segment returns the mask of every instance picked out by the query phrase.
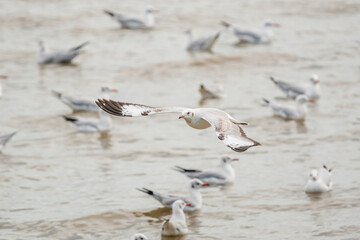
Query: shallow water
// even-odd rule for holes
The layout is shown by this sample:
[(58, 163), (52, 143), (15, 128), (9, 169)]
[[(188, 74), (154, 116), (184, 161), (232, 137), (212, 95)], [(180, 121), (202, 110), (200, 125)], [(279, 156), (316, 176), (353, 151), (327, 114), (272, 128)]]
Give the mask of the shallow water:
[[(239, 157), (241, 161), (234, 164), (237, 175), (235, 184), (227, 187), (202, 189), (204, 205), (202, 210), (188, 215), (189, 233), (184, 239), (328, 239), (358, 239), (360, 232), (360, 190), (359, 136), (360, 84), (359, 37), (360, 5), (359, 1), (316, 1), (304, 3), (300, 1), (128, 1), (0, 1), (0, 73), (10, 76), (5, 80), (1, 79), (4, 91), (1, 100), (0, 133), (20, 130), (0, 156), (0, 239), (129, 239), (135, 232), (142, 232), (153, 239), (160, 238), (160, 226), (163, 218), (169, 217), (170, 211), (151, 198), (136, 190), (136, 187), (146, 187), (165, 192), (187, 193), (187, 178), (171, 170), (174, 165), (195, 168), (214, 168), (223, 154)], [(212, 83), (216, 81), (223, 84), (227, 97), (223, 99), (207, 101), (201, 106), (221, 108), (240, 120), (251, 123), (245, 130), (248, 135), (262, 143), (260, 147), (252, 148), (244, 153), (234, 153), (217, 139), (212, 129), (198, 131), (190, 128), (174, 114), (132, 119), (113, 118), (113, 128), (107, 135), (78, 133), (62, 119), (60, 115), (71, 114), (70, 110), (51, 95), (51, 89), (69, 94), (97, 98), (100, 85), (107, 84), (119, 89), (119, 93), (111, 95), (112, 99), (158, 106), (169, 105), (199, 106), (200, 96), (197, 89), (200, 83)], [(288, 102), (267, 77), (274, 76), (287, 80), (306, 81), (313, 72), (320, 76), (322, 96), (318, 102), (309, 106), (308, 119), (302, 124), (273, 117), (271, 112), (262, 102), (262, 97)], [(218, 21), (225, 20), (244, 26), (259, 27), (266, 18), (272, 18), (282, 25), (275, 30), (276, 37), (271, 45), (238, 47), (234, 45), (236, 39), (230, 32), (224, 32), (214, 49), (214, 54), (189, 55), (185, 50), (187, 39), (183, 31), (192, 26), (196, 36), (206, 35), (221, 29)], [(88, 40), (92, 42), (71, 65), (38, 66), (36, 62), (37, 42), (40, 38), (53, 47), (71, 47)], [(154, 31), (135, 32), (121, 29), (103, 13), (103, 9), (109, 9), (141, 17), (144, 6), (151, 4), (160, 10)], [(334, 169), (333, 177), (334, 189), (329, 193), (318, 196), (305, 195), (303, 189), (309, 170), (326, 164)]]

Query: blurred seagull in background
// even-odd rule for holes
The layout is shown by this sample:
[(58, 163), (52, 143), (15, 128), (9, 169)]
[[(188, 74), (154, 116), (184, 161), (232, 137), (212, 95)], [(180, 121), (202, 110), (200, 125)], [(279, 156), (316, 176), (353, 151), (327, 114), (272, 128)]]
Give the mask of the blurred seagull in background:
[(219, 185), (229, 184), (234, 182), (236, 174), (231, 164), (234, 161), (238, 161), (238, 159), (236, 158), (231, 158), (227, 156), (225, 156), (221, 158), (221, 159), (219, 168), (214, 170), (205, 170), (187, 169), (177, 166), (176, 165), (174, 170), (175, 170), (181, 173), (182, 173), (191, 179), (196, 178), (202, 181), (210, 184)]
[(154, 13), (158, 12), (158, 10), (156, 10), (152, 7), (147, 7), (145, 11), (145, 19), (144, 21), (139, 19), (132, 18), (128, 18), (120, 14), (119, 14), (106, 10), (103, 11), (110, 16), (113, 19), (119, 23), (120, 23), (122, 28), (137, 30), (138, 29), (150, 29), (154, 27), (155, 23)]
[(201, 38), (197, 39), (193, 39), (193, 37), (192, 30), (190, 29), (185, 32), (188, 34), (189, 38), (189, 41), (186, 50), (190, 52), (212, 52), (212, 49), (214, 45), (220, 36), (220, 33), (222, 32), (218, 32), (208, 37)]
[(88, 41), (78, 46), (69, 49), (57, 50), (53, 50), (47, 49), (42, 41), (39, 41), (39, 45), (38, 60), (39, 64), (61, 63), (69, 63), (79, 54), (80, 50), (81, 49), (89, 43)]
[(176, 200), (172, 206), (172, 215), (170, 219), (166, 220), (162, 223), (161, 230), (162, 235), (167, 236), (175, 236), (184, 235), (188, 233), (188, 230), (186, 222), (186, 218), (184, 213), (184, 209), (185, 207), (191, 205), (188, 203), (186, 203), (182, 200)]
[(144, 235), (140, 233), (136, 233), (138, 234), (133, 235), (131, 239), (132, 240), (152, 240), (148, 238)]
[(320, 97), (320, 83), (318, 75), (314, 74), (313, 74), (310, 79), (310, 84), (306, 83), (284, 82), (285, 81), (276, 80), (272, 77), (269, 78), (274, 82), (274, 84), (277, 86), (290, 98), (295, 98), (299, 95), (303, 94), (308, 96), (310, 101), (314, 101)]
[(249, 148), (261, 144), (256, 141), (247, 137), (240, 125), (249, 125), (246, 123), (240, 122), (235, 119), (225, 112), (215, 108), (199, 108), (193, 109), (181, 107), (152, 107), (144, 105), (129, 103), (119, 102), (103, 99), (99, 99), (96, 103), (100, 108), (112, 115), (126, 117), (131, 117), (146, 116), (161, 113), (181, 113), (178, 119), (184, 119), (189, 126), (196, 129), (205, 129), (212, 126), (215, 130), (218, 138), (226, 145), (233, 150), (239, 152), (245, 151)]
[(146, 188), (137, 189), (153, 197), (166, 207), (171, 207), (175, 201), (180, 199), (187, 203), (190, 203), (191, 205), (185, 207), (184, 211), (193, 211), (201, 209), (202, 205), (202, 197), (199, 189), (205, 186), (209, 186), (209, 184), (205, 183), (198, 179), (192, 179), (189, 183), (189, 196), (182, 196), (166, 194), (155, 192)]
[[(70, 107), (74, 112), (98, 112), (99, 110), (98, 106), (96, 104), (93, 100), (82, 99), (80, 98), (67, 96), (61, 93), (56, 91), (52, 91), (53, 95), (66, 105)], [(109, 95), (107, 95), (111, 92), (117, 92), (117, 89), (112, 89), (106, 86), (102, 86), (104, 87), (101, 87), (101, 97), (107, 99), (109, 99)]]
[(274, 34), (273, 33), (272, 27), (275, 27), (280, 26), (276, 23), (275, 23), (271, 20), (266, 20), (264, 24), (264, 26), (262, 30), (250, 30), (242, 29), (235, 27), (231, 24), (222, 20), (221, 24), (233, 32), (236, 37), (238, 38), (239, 42), (240, 43), (257, 44), (261, 44), (270, 43), (272, 40)]
[(305, 192), (308, 193), (321, 193), (325, 192), (330, 191), (333, 185), (332, 181), (331, 180), (331, 175), (332, 169), (328, 169), (325, 164), (323, 167), (318, 170), (314, 169), (310, 172), (309, 178), (305, 187)]
[(279, 116), (286, 119), (299, 120), (304, 120), (306, 116), (307, 109), (306, 105), (309, 100), (308, 96), (303, 95), (299, 95), (296, 99), (296, 106), (291, 106), (280, 104), (276, 102), (272, 101), (270, 101), (264, 98), (264, 102), (268, 104), (272, 109), (275, 115)]
[(112, 121), (109, 115), (103, 111), (99, 110), (99, 118), (87, 118), (73, 117), (63, 116), (64, 119), (75, 127), (78, 131), (83, 132), (89, 132), (87, 133), (94, 132), (106, 132), (110, 130), (112, 123)]
[[(2, 85), (0, 81), (0, 99), (2, 96)], [(5, 75), (0, 75), (0, 79), (7, 79), (7, 76)]]
[(202, 100), (209, 99), (218, 99), (223, 97), (223, 89), (222, 85), (218, 84), (208, 85), (200, 84), (199, 93), (200, 91)]
[(2, 135), (0, 137), (0, 153), (1, 151), (10, 140), (16, 133), (17, 132), (13, 132), (13, 133)]

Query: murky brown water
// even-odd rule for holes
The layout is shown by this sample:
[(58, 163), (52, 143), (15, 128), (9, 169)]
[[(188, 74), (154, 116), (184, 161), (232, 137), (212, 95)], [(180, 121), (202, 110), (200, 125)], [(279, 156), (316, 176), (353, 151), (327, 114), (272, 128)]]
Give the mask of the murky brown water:
[[(136, 232), (142, 232), (154, 239), (160, 238), (160, 227), (163, 217), (168, 217), (170, 212), (148, 196), (136, 191), (136, 187), (150, 187), (160, 191), (187, 193), (187, 179), (169, 168), (175, 165), (203, 168), (217, 165), (219, 157), (227, 153), (242, 160), (235, 164), (237, 175), (235, 185), (227, 187), (203, 189), (204, 206), (202, 210), (188, 215), (189, 229), (188, 239), (358, 239), (360, 235), (360, 165), (359, 161), (360, 107), (360, 82), (359, 39), (360, 5), (358, 1), (222, 1), (41, 1), (0, 1), (0, 73), (10, 77), (2, 82), (4, 91), (1, 103), (0, 133), (20, 130), (0, 156), (0, 239), (127, 239)], [(173, 114), (133, 119), (113, 118), (113, 130), (107, 135), (78, 133), (59, 116), (72, 112), (50, 94), (52, 89), (75, 95), (97, 97), (99, 86), (105, 82), (119, 89), (119, 94), (112, 95), (112, 99), (155, 105), (182, 105), (192, 107), (199, 106), (200, 95), (197, 90), (199, 83), (211, 83), (215, 81), (222, 82), (227, 96), (224, 100), (206, 101), (203, 106), (222, 108), (238, 119), (251, 123), (244, 131), (264, 145), (240, 154), (233, 152), (217, 140), (213, 130), (197, 131), (188, 127)], [(261, 103), (261, 97), (273, 98), (284, 96), (267, 78), (271, 75), (290, 80), (306, 80), (314, 72), (320, 76), (323, 95), (318, 103), (310, 105), (308, 117), (304, 125), (272, 117), (271, 111)], [(219, 20), (225, 20), (246, 26), (259, 27), (265, 18), (272, 18), (281, 24), (273, 44), (266, 46), (234, 47), (235, 38), (228, 31), (222, 35), (212, 55), (207, 54), (191, 57), (184, 51), (187, 39), (184, 32), (190, 26), (197, 36), (212, 33), (220, 29)], [(37, 42), (40, 38), (53, 47), (71, 47), (87, 40), (91, 42), (72, 65), (39, 67), (36, 62)], [(143, 9), (148, 3), (158, 8), (157, 25), (153, 31), (137, 32), (122, 30), (101, 11), (104, 9), (120, 10), (132, 15), (142, 15)], [(325, 164), (334, 168), (333, 178), (334, 186), (332, 193), (314, 197), (304, 194), (303, 189), (309, 169)]]

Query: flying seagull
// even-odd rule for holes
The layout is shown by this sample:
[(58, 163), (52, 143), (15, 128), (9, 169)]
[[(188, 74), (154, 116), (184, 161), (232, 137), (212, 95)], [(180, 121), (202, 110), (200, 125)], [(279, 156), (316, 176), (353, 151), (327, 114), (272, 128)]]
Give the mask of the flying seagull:
[(226, 145), (233, 150), (237, 152), (241, 152), (245, 151), (249, 148), (255, 146), (260, 145), (260, 143), (248, 137), (240, 126), (243, 125), (248, 125), (247, 123), (239, 122), (224, 111), (214, 108), (197, 108), (193, 109), (182, 107), (153, 107), (144, 105), (122, 102), (118, 102), (111, 100), (99, 99), (95, 102), (100, 108), (108, 113), (116, 116), (129, 117), (147, 116), (159, 113), (180, 113), (179, 119), (184, 119), (189, 126), (196, 129), (205, 129), (212, 126), (214, 128), (218, 138)]

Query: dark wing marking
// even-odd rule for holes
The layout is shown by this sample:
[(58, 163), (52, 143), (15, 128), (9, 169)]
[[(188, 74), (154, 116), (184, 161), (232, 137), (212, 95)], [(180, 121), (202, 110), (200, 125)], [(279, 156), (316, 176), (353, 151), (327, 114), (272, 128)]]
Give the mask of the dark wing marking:
[(175, 112), (180, 113), (186, 108), (178, 107), (166, 107), (158, 108), (144, 105), (129, 103), (122, 102), (118, 102), (111, 100), (101, 99), (103, 100), (99, 99), (95, 102), (101, 109), (110, 114), (118, 116), (128, 117), (132, 117), (145, 116), (154, 114), (159, 113), (168, 113)]

